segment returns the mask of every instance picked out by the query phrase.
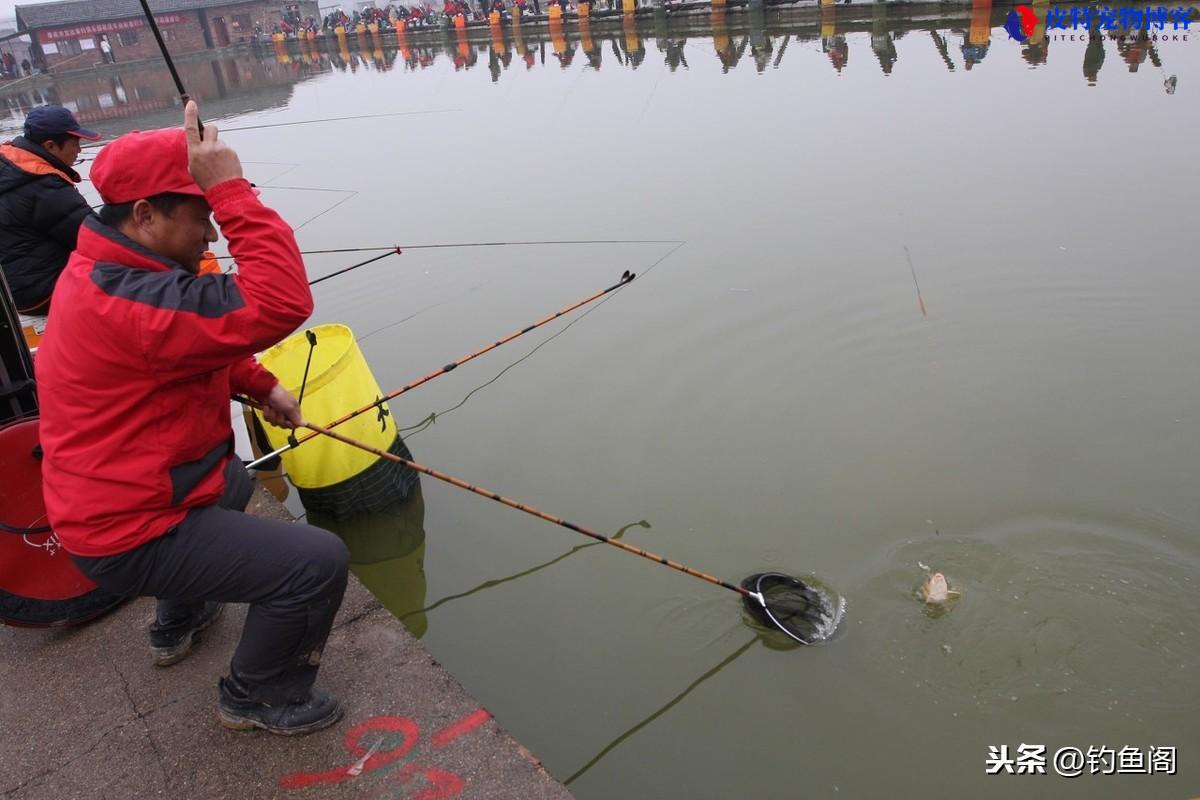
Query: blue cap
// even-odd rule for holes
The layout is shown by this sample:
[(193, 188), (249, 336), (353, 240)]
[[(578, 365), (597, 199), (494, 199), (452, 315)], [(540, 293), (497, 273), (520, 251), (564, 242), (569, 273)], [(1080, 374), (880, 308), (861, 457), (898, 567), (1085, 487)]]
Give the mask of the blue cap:
[(95, 141), (101, 138), (100, 134), (80, 126), (70, 110), (61, 106), (48, 105), (34, 108), (27, 115), (24, 126), (25, 137), (37, 143), (65, 134), (70, 134), (91, 141)]

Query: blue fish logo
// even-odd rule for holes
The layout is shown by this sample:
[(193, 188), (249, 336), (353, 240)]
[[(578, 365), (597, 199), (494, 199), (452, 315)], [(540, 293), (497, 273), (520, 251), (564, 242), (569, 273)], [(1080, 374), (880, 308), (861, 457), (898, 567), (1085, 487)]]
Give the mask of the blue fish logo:
[(1004, 27), (1012, 39), (1025, 43), (1032, 34), (1038, 20), (1032, 8), (1026, 5), (1019, 5), (1008, 13)]

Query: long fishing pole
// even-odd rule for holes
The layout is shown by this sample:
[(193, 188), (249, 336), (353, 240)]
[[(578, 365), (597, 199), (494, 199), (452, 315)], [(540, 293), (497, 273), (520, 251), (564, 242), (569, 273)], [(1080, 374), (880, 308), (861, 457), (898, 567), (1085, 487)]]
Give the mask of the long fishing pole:
[(395, 247), (390, 251), (347, 267), (308, 282), (311, 287), (321, 282), (370, 264), (388, 257), (392, 255), (400, 255), (402, 251), (399, 247)]
[(745, 598), (753, 599), (766, 609), (766, 601), (763, 595), (656, 554), (596, 532), (533, 507), (508, 498), (455, 477), (343, 435), (328, 428), (311, 423), (304, 425), (316, 434), (326, 436), (392, 461), (460, 488), (464, 489), (584, 535), (734, 592)]
[(170, 56), (159, 28), (148, 5), (148, 0), (140, 0), (140, 4), (156, 41), (184, 104), (190, 99), (184, 87), (180, 77)]
[[(633, 273), (625, 271), (618, 282), (554, 313), (549, 315), (482, 348), (434, 371), (421, 378), (398, 389), (386, 396), (377, 400), (330, 423), (328, 427), (333, 428), (349, 420), (405, 393), (410, 390), (454, 369), (467, 362), (583, 306), (629, 283), (637, 276)], [(316, 433), (310, 433), (246, 465), (248, 469), (253, 468), (299, 446), (317, 435)]]
[[(305, 250), (300, 252), (301, 255), (334, 254), (366, 252), (401, 249), (432, 249), (510, 246), (560, 245), (601, 244), (677, 244), (682, 240), (612, 240), (559, 240), (496, 242), (450, 243), (409, 245), (393, 245), (374, 247), (361, 247)], [(219, 260), (225, 260), (235, 258), (231, 253), (215, 257)], [(259, 188), (284, 188), (264, 185)]]
[[(186, 91), (167, 48), (157, 23), (148, 5), (148, 0), (140, 0), (140, 4), (155, 39), (179, 93), (183, 105), (186, 106), (190, 99)], [(198, 130), (202, 137), (204, 131), (203, 124), (198, 118)]]

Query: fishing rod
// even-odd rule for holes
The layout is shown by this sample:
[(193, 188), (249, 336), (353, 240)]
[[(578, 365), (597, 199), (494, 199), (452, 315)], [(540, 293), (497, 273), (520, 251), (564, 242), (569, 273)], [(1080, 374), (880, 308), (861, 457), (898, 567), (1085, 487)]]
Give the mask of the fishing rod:
[[(310, 250), (300, 251), (301, 255), (333, 254), (367, 252), (400, 249), (432, 249), (510, 246), (561, 245), (601, 244), (678, 244), (682, 240), (609, 240), (555, 240), (500, 242), (452, 243), (409, 245), (394, 245), (374, 247), (360, 247)], [(219, 260), (225, 260), (235, 258), (231, 253), (215, 257)], [(286, 188), (285, 187), (264, 186), (260, 188)]]
[(769, 620), (773, 626), (801, 644), (810, 644), (829, 635), (840, 621), (840, 616), (822, 595), (798, 579), (781, 573), (762, 573), (750, 576), (738, 585), (589, 529), (463, 480), (312, 423), (304, 423), (305, 427), (319, 435), (323, 435), (513, 508), (733, 592), (740, 596), (745, 607), (760, 621)]
[(402, 255), (401, 247), (396, 246), (390, 251), (368, 259), (313, 280), (309, 281), (309, 286), (315, 285), (321, 282), (370, 264), (388, 257), (392, 255)]
[[(617, 283), (543, 318), (488, 345), (418, 379), (373, 402), (330, 423), (327, 427), (332, 428), (371, 410), (443, 374), (453, 370), (467, 362), (583, 306), (628, 284), (637, 276), (633, 272), (625, 271)], [(294, 448), (315, 437), (318, 433), (309, 433), (298, 439), (293, 438), (288, 444), (246, 465), (248, 469), (256, 467)]]
[[(741, 597), (744, 606), (756, 620), (771, 625), (801, 644), (810, 644), (828, 637), (840, 624), (842, 604), (833, 604), (821, 593), (794, 577), (774, 572), (759, 573), (747, 577), (738, 585), (643, 549), (618, 540), (616, 536), (607, 536), (484, 488), (315, 424), (306, 422), (302, 425), (317, 435), (323, 435), (479, 495), (625, 551), (736, 593)], [(237, 398), (248, 405), (262, 409), (262, 403), (245, 398)]]
[[(166, 46), (160, 30), (148, 4), (148, 0), (140, 0), (140, 4), (155, 39), (178, 91), (183, 105), (186, 106), (190, 99)], [(198, 119), (198, 131), (202, 137), (204, 130), (203, 123)]]
[(762, 592), (755, 592), (627, 543), (591, 530), (523, 503), (516, 501), (432, 468), (401, 457), (313, 423), (304, 423), (316, 435), (323, 435), (387, 459), (450, 484), (582, 534), (597, 540), (721, 587), (758, 602), (762, 607), (766, 608), (766, 599)]
[[(389, 248), (389, 251), (347, 267), (325, 276), (308, 281), (308, 285), (312, 286), (323, 281), (353, 270), (370, 264), (392, 255), (398, 255), (402, 254), (400, 247)], [(224, 270), (224, 274), (231, 274), (233, 267), (231, 266)], [(233, 256), (221, 256), (216, 258), (230, 258)]]

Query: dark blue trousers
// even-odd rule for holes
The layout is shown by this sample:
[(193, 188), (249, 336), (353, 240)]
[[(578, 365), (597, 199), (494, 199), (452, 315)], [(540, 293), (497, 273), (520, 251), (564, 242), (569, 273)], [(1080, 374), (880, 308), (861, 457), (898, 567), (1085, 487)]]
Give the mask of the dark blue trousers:
[(261, 518), (242, 513), (253, 491), (246, 469), (234, 458), (226, 471), (226, 491), (217, 505), (194, 509), (173, 530), (131, 551), (104, 557), (71, 557), (78, 567), (103, 589), (119, 595), (159, 597), (158, 624), (186, 623), (206, 600), (250, 604), (242, 635), (231, 661), (231, 675), (255, 701), (274, 705), (304, 700), (316, 677), (322, 651), (347, 585), (348, 551), (341, 539), (326, 530), (308, 525)]

